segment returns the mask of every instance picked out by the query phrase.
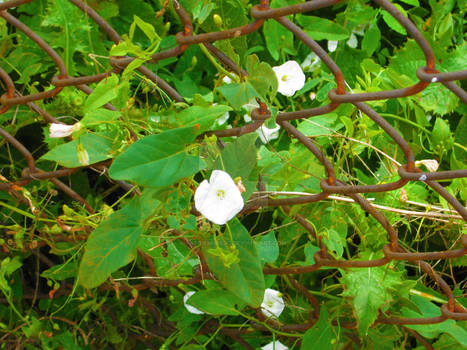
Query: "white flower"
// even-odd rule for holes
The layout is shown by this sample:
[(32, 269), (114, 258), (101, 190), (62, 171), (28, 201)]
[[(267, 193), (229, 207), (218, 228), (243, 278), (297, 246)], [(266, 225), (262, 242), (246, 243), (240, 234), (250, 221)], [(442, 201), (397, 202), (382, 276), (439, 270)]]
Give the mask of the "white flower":
[(225, 84), (230, 84), (232, 83), (232, 79), (228, 76), (227, 75), (223, 77), (222, 80)]
[(328, 49), (330, 52), (334, 52), (337, 48), (338, 44), (338, 41), (330, 40), (329, 40), (327, 44)]
[(73, 125), (60, 124), (56, 123), (52, 123), (50, 126), (49, 130), (49, 134), (51, 138), (59, 138), (66, 137), (70, 135), (74, 132), (80, 129), (81, 126), (79, 122)]
[(229, 112), (225, 112), (222, 116), (217, 119), (217, 120), (218, 125), (223, 125), (228, 120), (230, 115), (229, 116)]
[(293, 96), (295, 92), (299, 90), (304, 86), (305, 82), (305, 76), (299, 64), (295, 61), (288, 61), (280, 66), (272, 67), (277, 77), (278, 83), (278, 92), (286, 96)]
[(306, 72), (313, 70), (311, 69), (320, 62), (320, 58), (313, 52), (311, 52), (305, 59), (302, 63), (301, 66), (302, 70)]
[(285, 350), (289, 349), (288, 347), (284, 345), (279, 341), (275, 341), (266, 345), (261, 348), (263, 350)]
[(279, 136), (279, 132), (280, 126), (276, 124), (276, 125), (277, 126), (272, 129), (268, 128), (263, 124), (260, 128), (255, 131), (259, 134), (260, 139), (263, 143), (267, 143), (271, 140), (277, 139)]
[(263, 314), (267, 317), (279, 317), (283, 310), (285, 306), (284, 302), (282, 298), (282, 294), (278, 291), (268, 288), (265, 292), (263, 301), (261, 305), (261, 310)]
[(417, 161), (415, 162), (415, 166), (418, 167), (421, 165), (423, 165), (427, 168), (429, 172), (434, 172), (438, 169), (439, 165), (439, 164), (436, 160), (432, 159), (427, 159), (425, 160)]
[(195, 295), (195, 292), (193, 291), (188, 291), (183, 298), (184, 302), (184, 305), (188, 311), (189, 312), (193, 314), (204, 314), (204, 312), (188, 304), (187, 303), (187, 302), (194, 293)]
[(356, 48), (358, 45), (358, 40), (354, 32), (352, 32), (348, 41), (346, 42), (348, 46), (352, 48)]
[(209, 220), (217, 224), (222, 225), (231, 219), (243, 209), (244, 203), (240, 192), (229, 174), (221, 170), (214, 170), (211, 175), (209, 182), (205, 180), (200, 184), (196, 191), (194, 196), (195, 206), (198, 211)]

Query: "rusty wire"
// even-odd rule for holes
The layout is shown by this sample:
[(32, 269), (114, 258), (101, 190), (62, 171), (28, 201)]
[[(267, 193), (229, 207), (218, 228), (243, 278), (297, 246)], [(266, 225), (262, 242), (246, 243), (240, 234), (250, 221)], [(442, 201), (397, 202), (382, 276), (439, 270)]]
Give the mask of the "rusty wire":
[[(327, 105), (299, 111), (278, 113), (276, 121), (290, 135), (302, 143), (323, 165), (328, 176), (320, 182), (322, 192), (318, 194), (288, 198), (253, 198), (245, 208), (244, 212), (264, 206), (282, 206), (288, 214), (290, 205), (317, 202), (337, 193), (349, 196), (365, 211), (374, 217), (387, 232), (389, 243), (383, 248), (384, 258), (369, 261), (353, 260), (335, 260), (327, 253), (327, 248), (310, 223), (301, 214), (295, 214), (293, 218), (317, 240), (320, 250), (314, 255), (315, 265), (274, 268), (265, 266), (264, 274), (286, 275), (303, 274), (318, 270), (322, 267), (365, 268), (384, 265), (393, 260), (403, 260), (415, 263), (436, 283), (448, 300), (447, 304), (441, 306), (441, 316), (429, 318), (404, 318), (381, 314), (376, 322), (401, 325), (438, 323), (448, 319), (467, 320), (467, 310), (455, 301), (453, 291), (440, 275), (425, 260), (447, 259), (464, 256), (467, 252), (467, 234), (461, 238), (462, 248), (438, 252), (410, 252), (399, 245), (398, 233), (383, 214), (359, 194), (364, 193), (391, 191), (402, 187), (410, 181), (422, 181), (438, 193), (467, 221), (467, 209), (436, 181), (467, 177), (467, 169), (426, 173), (415, 167), (414, 155), (407, 141), (382, 117), (365, 102), (410, 96), (418, 93), (434, 82), (442, 84), (467, 104), (467, 92), (453, 82), (457, 80), (467, 79), (467, 70), (442, 73), (436, 70), (433, 50), (415, 25), (407, 18), (388, 0), (372, 0), (389, 13), (402, 25), (423, 51), (426, 64), (417, 70), (418, 84), (401, 89), (355, 94), (346, 91), (344, 75), (338, 66), (327, 53), (298, 26), (284, 16), (302, 13), (334, 5), (342, 1), (336, 0), (319, 0), (278, 8), (269, 8), (269, 0), (263, 0), (251, 9), (252, 22), (248, 25), (217, 32), (194, 34), (190, 16), (177, 1), (173, 0), (173, 6), (185, 29), (176, 35), (177, 47), (155, 53), (149, 63), (156, 63), (162, 59), (180, 55), (191, 45), (202, 43), (226, 67), (236, 74), (246, 76), (246, 72), (235, 64), (228, 56), (211, 44), (216, 41), (246, 35), (260, 29), (266, 20), (275, 20), (290, 31), (321, 59), (334, 76), (337, 88), (329, 92), (328, 96), (331, 102)], [(323, 153), (314, 141), (297, 130), (289, 121), (323, 115), (332, 111), (343, 103), (351, 103), (376, 123), (390, 136), (403, 152), (407, 162), (398, 168), (399, 180), (385, 184), (358, 186), (347, 184), (338, 179), (332, 163)], [(5, 71), (0, 68), (0, 78), (6, 91), (0, 98), (0, 115), (16, 105), (24, 104), (43, 117), (46, 122), (58, 122), (55, 118), (32, 102), (56, 96), (65, 86), (74, 86), (88, 94), (93, 91), (86, 84), (99, 82), (113, 73), (118, 73), (133, 61), (134, 57), (111, 57), (110, 64), (114, 67), (111, 71), (91, 76), (70, 77), (60, 56), (40, 37), (6, 10), (35, 0), (11, 0), (0, 4), (0, 14), (9, 24), (29, 37), (55, 62), (59, 72), (51, 81), (53, 89), (23, 96), (16, 91), (13, 81)], [(81, 168), (68, 169), (46, 172), (36, 168), (33, 156), (16, 138), (0, 128), (0, 135), (23, 155), (27, 162), (28, 166), (17, 181), (0, 183), (0, 190), (7, 191), (21, 201), (26, 201), (16, 189), (32, 181), (50, 180), (62, 191), (85, 206), (90, 213), (94, 209), (67, 185), (59, 181), (57, 177), (68, 176)], [(201, 264), (191, 279), (171, 280), (160, 279), (148, 281), (134, 288), (144, 289), (156, 286), (175, 286), (179, 284), (195, 284), (204, 279), (215, 278), (210, 274), (202, 252), (186, 240), (182, 239), (183, 243), (200, 258)], [(257, 317), (271, 327), (286, 331), (302, 331), (311, 327), (319, 317), (319, 303), (308, 290), (289, 275), (289, 282), (309, 300), (311, 308), (309, 322), (304, 324), (280, 325), (273, 321), (267, 320), (258, 312)], [(260, 107), (252, 112), (252, 123), (241, 127), (208, 132), (220, 137), (241, 135), (255, 131), (271, 116), (265, 103), (260, 103)], [(98, 13), (81, 0), (69, 0), (93, 20), (116, 45), (120, 40), (120, 36)], [(137, 70), (164, 90), (174, 101), (184, 101), (183, 97), (165, 81), (143, 65)], [(236, 331), (224, 329), (226, 334), (246, 348), (252, 348), (241, 338), (242, 328)], [(415, 331), (409, 330), (426, 348), (431, 348), (430, 344)], [(150, 265), (150, 270), (157, 275), (151, 260), (140, 251), (144, 261)], [(203, 328), (202, 332), (213, 332), (218, 327), (213, 323)], [(109, 165), (105, 162), (92, 167), (105, 171)], [(252, 323), (254, 329), (267, 330), (263, 325)], [(260, 181), (258, 186), (260, 191), (265, 187)], [(108, 103), (105, 108), (116, 109)], [(119, 182), (129, 190), (128, 184)], [(350, 323), (349, 328), (356, 326)]]

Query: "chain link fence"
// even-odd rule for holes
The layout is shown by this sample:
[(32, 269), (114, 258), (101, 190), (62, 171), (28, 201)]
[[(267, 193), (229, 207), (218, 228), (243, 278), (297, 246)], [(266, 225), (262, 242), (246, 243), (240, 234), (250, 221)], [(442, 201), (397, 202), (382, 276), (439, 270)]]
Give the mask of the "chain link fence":
[[(212, 43), (216, 41), (247, 35), (261, 28), (265, 21), (277, 21), (320, 58), (333, 74), (337, 88), (329, 92), (330, 103), (320, 107), (290, 112), (279, 112), (275, 120), (289, 135), (303, 144), (323, 165), (327, 175), (320, 183), (322, 193), (282, 198), (252, 197), (244, 211), (253, 210), (263, 206), (282, 206), (286, 212), (290, 212), (289, 206), (321, 201), (335, 194), (347, 195), (365, 211), (377, 220), (387, 233), (389, 242), (383, 249), (384, 257), (376, 260), (336, 260), (331, 257), (326, 246), (307, 220), (299, 214), (294, 214), (294, 219), (317, 240), (320, 249), (314, 256), (315, 264), (308, 266), (274, 268), (265, 266), (264, 274), (283, 275), (306, 274), (324, 267), (343, 268), (365, 268), (385, 265), (394, 260), (402, 260), (415, 264), (433, 280), (448, 300), (446, 304), (441, 306), (441, 316), (426, 318), (414, 318), (394, 317), (382, 313), (376, 322), (403, 325), (426, 324), (438, 323), (448, 319), (467, 320), (467, 310), (455, 300), (453, 291), (443, 278), (425, 261), (463, 257), (467, 251), (467, 235), (462, 236), (460, 249), (432, 252), (410, 252), (401, 246), (398, 233), (382, 212), (360, 194), (391, 191), (401, 188), (411, 181), (422, 181), (445, 199), (463, 220), (467, 220), (467, 211), (461, 202), (449, 193), (438, 181), (467, 177), (467, 170), (425, 172), (415, 166), (414, 154), (409, 144), (394, 127), (365, 102), (399, 98), (418, 94), (432, 84), (442, 84), (467, 104), (467, 92), (453, 81), (467, 79), (467, 70), (442, 73), (436, 69), (434, 51), (415, 25), (387, 0), (372, 1), (391, 14), (417, 43), (425, 56), (426, 64), (417, 70), (418, 83), (404, 88), (386, 91), (355, 93), (346, 91), (345, 78), (340, 68), (324, 49), (313, 40), (298, 26), (285, 17), (289, 15), (308, 12), (338, 4), (338, 0), (316, 0), (279, 8), (269, 8), (269, 0), (263, 0), (251, 9), (252, 22), (247, 25), (222, 31), (194, 34), (190, 16), (177, 1), (173, 0), (174, 8), (184, 26), (184, 30), (176, 35), (177, 47), (155, 53), (150, 62), (155, 63), (163, 59), (180, 55), (191, 45), (203, 43), (211, 54), (237, 75), (248, 75)], [(371, 185), (351, 185), (338, 180), (332, 161), (321, 150), (316, 141), (302, 134), (290, 121), (324, 115), (336, 109), (340, 104), (352, 104), (377, 124), (398, 145), (405, 156), (405, 163), (398, 168), (400, 179), (391, 183)], [(8, 9), (26, 4), (34, 0), (11, 0), (0, 4), (0, 16), (6, 20), (10, 27), (22, 32), (35, 42), (55, 63), (60, 73), (49, 82), (55, 88), (23, 96), (15, 87), (15, 83), (5, 71), (0, 68), (1, 88), (5, 91), (0, 98), (0, 114), (20, 104), (26, 105), (48, 123), (60, 122), (33, 102), (53, 98), (65, 87), (74, 87), (89, 94), (93, 91), (85, 84), (97, 83), (114, 73), (119, 73), (136, 58), (130, 57), (111, 57), (110, 62), (114, 69), (108, 72), (90, 76), (70, 76), (60, 55), (44, 40), (10, 13)], [(81, 168), (64, 169), (48, 172), (39, 169), (32, 154), (21, 142), (1, 128), (0, 135), (23, 155), (28, 165), (19, 179), (0, 182), (0, 190), (7, 192), (18, 201), (27, 203), (27, 199), (16, 189), (33, 181), (50, 181), (60, 190), (83, 205), (91, 214), (95, 211), (77, 192), (58, 179), (74, 173)], [(319, 304), (316, 298), (301, 284), (291, 277), (292, 284), (309, 300), (311, 309), (309, 322), (304, 324), (280, 325), (270, 320), (266, 320), (259, 311), (257, 317), (269, 323), (271, 327), (285, 331), (302, 331), (311, 327), (319, 317)], [(244, 126), (209, 132), (219, 137), (238, 136), (256, 131), (271, 115), (265, 104), (260, 101), (260, 107), (252, 112), (252, 122)], [(161, 279), (145, 282), (140, 289), (158, 286), (172, 286), (198, 283), (204, 278), (213, 278), (210, 274), (201, 252), (195, 250), (202, 262), (194, 278), (179, 280), (167, 280)], [(98, 25), (115, 44), (121, 40), (120, 36), (99, 14), (82, 0), (69, 0)], [(152, 81), (175, 101), (184, 102), (183, 97), (171, 86), (143, 64), (138, 71)], [(247, 349), (253, 348), (241, 338), (242, 330), (222, 328), (222, 332), (236, 340)], [(216, 330), (216, 322), (211, 320), (202, 330), (207, 332)], [(415, 331), (408, 330), (428, 348), (433, 347)], [(265, 191), (265, 184), (259, 179), (258, 191)], [(104, 170), (109, 163), (89, 166)], [(120, 180), (119, 185), (127, 189), (132, 187)], [(194, 248), (188, 240), (180, 238), (189, 247)], [(267, 330), (262, 326), (255, 323), (254, 328)], [(143, 256), (153, 268), (151, 259)], [(107, 104), (106, 108), (116, 110), (112, 105)], [(87, 237), (76, 236), (82, 240)]]

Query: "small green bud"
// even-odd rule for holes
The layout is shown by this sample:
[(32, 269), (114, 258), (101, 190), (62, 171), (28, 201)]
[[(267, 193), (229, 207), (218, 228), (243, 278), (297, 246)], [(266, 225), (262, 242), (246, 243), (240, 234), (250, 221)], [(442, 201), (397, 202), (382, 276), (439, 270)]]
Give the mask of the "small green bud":
[(216, 26), (219, 28), (222, 26), (223, 22), (222, 18), (218, 14), (214, 14), (213, 16), (213, 20)]

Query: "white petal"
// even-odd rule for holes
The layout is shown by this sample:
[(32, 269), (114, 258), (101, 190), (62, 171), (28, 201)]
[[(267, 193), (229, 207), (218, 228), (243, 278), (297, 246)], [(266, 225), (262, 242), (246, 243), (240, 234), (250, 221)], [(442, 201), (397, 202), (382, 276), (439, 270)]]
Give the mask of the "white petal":
[(420, 165), (424, 165), (427, 168), (429, 172), (434, 172), (438, 169), (439, 165), (439, 164), (436, 160), (432, 159), (425, 159), (427, 160), (416, 161), (415, 164), (418, 168)]
[(346, 42), (348, 46), (352, 48), (356, 48), (358, 45), (358, 40), (355, 34), (353, 33), (352, 33), (348, 41)]
[(227, 75), (223, 77), (222, 81), (227, 84), (231, 84), (232, 83), (232, 79), (228, 76)]
[(72, 133), (80, 128), (80, 123), (77, 123), (73, 125), (60, 124), (56, 123), (52, 123), (49, 128), (49, 134), (51, 138), (59, 138), (66, 137), (72, 134)]
[(280, 66), (272, 67), (276, 75), (278, 82), (278, 92), (286, 96), (293, 96), (294, 93), (299, 90), (304, 86), (305, 82), (305, 76), (299, 64), (295, 61), (288, 61)]
[(276, 125), (277, 126), (272, 129), (267, 128), (264, 124), (260, 127), (260, 128), (256, 130), (259, 135), (260, 138), (263, 143), (267, 143), (272, 140), (276, 139), (280, 136), (279, 135), (280, 126), (276, 124)]
[[(231, 219), (243, 209), (244, 204), (243, 199), (239, 190), (232, 179), (229, 174), (221, 170), (214, 170), (211, 175), (209, 182), (206, 180), (203, 181), (195, 192), (194, 200), (196, 209), (209, 220), (217, 224), (222, 225)], [(223, 194), (220, 197), (219, 193)]]
[(219, 125), (223, 125), (229, 118), (229, 112), (225, 112), (222, 116), (217, 119), (218, 126)]
[(184, 300), (184, 304), (186, 308), (190, 313), (195, 314), (204, 314), (204, 312), (188, 304), (187, 303), (187, 302), (192, 295), (196, 293), (194, 291), (190, 291), (186, 293), (183, 299)]
[(263, 350), (288, 350), (289, 348), (281, 343), (280, 341), (275, 341), (266, 345), (261, 348)]
[(338, 41), (328, 41), (327, 47), (328, 45), (328, 49), (330, 52), (334, 52), (337, 48), (338, 44)]
[(247, 114), (244, 114), (243, 118), (245, 122), (251, 122), (252, 120), (251, 116)]
[(261, 310), (263, 314), (267, 317), (279, 317), (283, 310), (285, 306), (285, 304), (281, 296), (280, 292), (269, 288), (264, 291), (265, 292), (263, 301), (261, 305)]
[(304, 61), (302, 62), (301, 67), (304, 71), (308, 71), (307, 72), (312, 70), (312, 68), (320, 62), (320, 58), (313, 52), (309, 53), (311, 54), (308, 54)]

